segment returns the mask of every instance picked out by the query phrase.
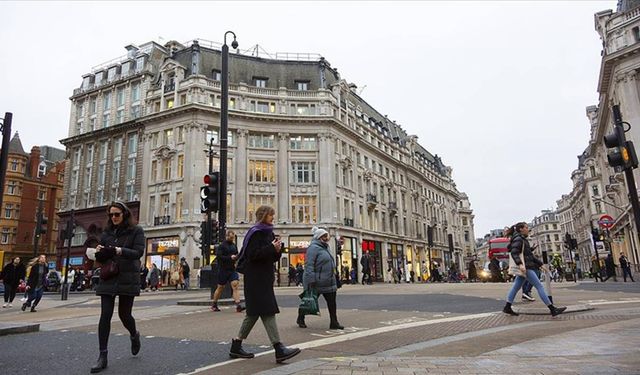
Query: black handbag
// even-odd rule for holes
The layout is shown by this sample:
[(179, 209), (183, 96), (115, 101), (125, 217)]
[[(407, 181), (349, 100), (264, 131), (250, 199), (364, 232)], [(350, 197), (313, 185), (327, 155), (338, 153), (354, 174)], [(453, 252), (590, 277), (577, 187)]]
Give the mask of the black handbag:
[(100, 278), (103, 280), (107, 280), (111, 279), (115, 277), (119, 274), (119, 268), (117, 262), (116, 262), (112, 259), (103, 264), (100, 270)]

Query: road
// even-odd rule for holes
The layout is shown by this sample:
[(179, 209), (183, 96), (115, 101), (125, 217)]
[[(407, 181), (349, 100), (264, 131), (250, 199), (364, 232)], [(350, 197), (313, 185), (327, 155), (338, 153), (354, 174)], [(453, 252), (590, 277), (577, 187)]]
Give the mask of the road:
[[(595, 310), (565, 315), (555, 318), (545, 315), (525, 315), (510, 317), (500, 313), (508, 284), (377, 284), (372, 286), (348, 285), (340, 289), (338, 297), (338, 319), (347, 328), (343, 331), (330, 330), (326, 306), (321, 298), (321, 317), (307, 317), (308, 329), (299, 329), (295, 323), (299, 288), (278, 288), (276, 292), (281, 311), (277, 318), (282, 341), (287, 345), (297, 345), (305, 350), (288, 363), (294, 363), (307, 359), (361, 355), (472, 356), (561, 332), (568, 332), (622, 320), (640, 318), (640, 283), (553, 283), (552, 293), (557, 305), (593, 304)], [(259, 354), (254, 360), (230, 360), (228, 356), (230, 341), (237, 333), (242, 317), (232, 306), (223, 306), (221, 312), (213, 313), (205, 306), (178, 306), (177, 301), (207, 299), (208, 291), (145, 293), (135, 301), (134, 314), (143, 337), (141, 353), (136, 357), (130, 356), (128, 335), (115, 315), (111, 331), (108, 373), (169, 374), (218, 374), (222, 373), (249, 374), (277, 368), (264, 328), (258, 323), (244, 344), (245, 349)], [(99, 299), (91, 294), (71, 294), (69, 302), (63, 305), (55, 295), (46, 296), (37, 313), (22, 312), (17, 308), (0, 310), (0, 322), (37, 322), (41, 324), (41, 332), (0, 337), (0, 366), (4, 373), (41, 372), (56, 374), (86, 374), (97, 357), (97, 323), (99, 312)], [(519, 305), (527, 307), (544, 307), (540, 301)]]

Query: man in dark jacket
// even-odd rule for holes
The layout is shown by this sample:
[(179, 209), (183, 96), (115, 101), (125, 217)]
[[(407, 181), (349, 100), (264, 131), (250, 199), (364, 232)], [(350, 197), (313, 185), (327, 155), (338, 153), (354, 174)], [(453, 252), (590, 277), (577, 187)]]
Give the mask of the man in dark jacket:
[(190, 286), (190, 267), (184, 257), (182, 257), (181, 260), (181, 270), (184, 283), (183, 286), (184, 290), (188, 290)]
[(5, 266), (2, 271), (2, 278), (4, 286), (4, 303), (3, 308), (12, 307), (12, 303), (15, 297), (18, 285), (24, 281), (26, 273), (26, 268), (20, 261), (22, 260), (18, 257), (15, 257), (12, 262), (6, 265)]
[(27, 307), (31, 307), (31, 312), (36, 312), (35, 308), (42, 298), (47, 282), (48, 268), (45, 255), (40, 255), (36, 263), (32, 265), (29, 274), (27, 281), (28, 299), (22, 306), (22, 311), (25, 311)]
[(620, 256), (619, 261), (623, 274), (624, 282), (628, 281), (627, 280), (627, 274), (633, 283), (635, 281), (634, 280), (632, 276), (630, 263), (629, 263), (628, 259), (624, 253), (623, 252)]
[(362, 282), (364, 286), (365, 282), (370, 285), (372, 284), (371, 277), (371, 257), (368, 252), (365, 252), (362, 256), (360, 261), (362, 268), (363, 277)]
[(611, 253), (610, 252), (605, 260), (605, 266), (607, 277), (601, 281), (606, 282), (608, 279), (612, 277), (615, 282), (617, 282), (616, 271), (615, 269), (616, 265), (615, 265), (613, 257)]
[(234, 244), (236, 235), (233, 231), (228, 231), (226, 235), (226, 240), (220, 244), (216, 252), (216, 259), (218, 266), (218, 278), (217, 287), (213, 296), (213, 302), (211, 310), (215, 312), (220, 311), (217, 303), (227, 283), (230, 283), (232, 290), (232, 296), (236, 305), (236, 312), (241, 312), (246, 309), (241, 305), (240, 300), (238, 286), (239, 288), (239, 276), (235, 268), (235, 264), (238, 254), (237, 246)]

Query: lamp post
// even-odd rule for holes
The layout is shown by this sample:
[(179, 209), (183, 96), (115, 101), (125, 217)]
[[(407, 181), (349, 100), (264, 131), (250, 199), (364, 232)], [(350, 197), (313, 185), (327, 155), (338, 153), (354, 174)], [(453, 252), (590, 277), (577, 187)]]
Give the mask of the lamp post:
[(61, 300), (67, 300), (69, 291), (68, 282), (68, 276), (70, 257), (71, 243), (73, 236), (74, 238), (75, 224), (74, 211), (72, 208), (71, 212), (70, 217), (67, 223), (66, 227), (64, 231), (64, 238), (67, 242), (67, 252), (66, 256), (65, 269), (63, 283), (61, 289)]
[(235, 33), (231, 31), (227, 31), (224, 35), (224, 43), (222, 47), (221, 87), (222, 93), (221, 92), (220, 137), (220, 201), (218, 218), (219, 224), (219, 238), (224, 240), (226, 229), (227, 203), (227, 163), (228, 141), (228, 118), (229, 88), (228, 65), (229, 49), (226, 40), (228, 34), (233, 34), (233, 41), (230, 45), (235, 49), (239, 48)]

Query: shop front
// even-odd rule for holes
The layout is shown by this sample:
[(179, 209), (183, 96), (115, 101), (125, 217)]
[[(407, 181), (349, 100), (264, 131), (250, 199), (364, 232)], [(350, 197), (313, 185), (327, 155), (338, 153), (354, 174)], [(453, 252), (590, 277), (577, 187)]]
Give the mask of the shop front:
[(395, 270), (401, 269), (403, 273), (405, 272), (404, 261), (405, 257), (403, 247), (403, 245), (399, 244), (389, 243), (387, 251), (387, 269), (383, 270), (386, 272), (389, 267)]
[(381, 242), (377, 241), (367, 240), (362, 240), (362, 253), (369, 253), (372, 259), (370, 264), (371, 270), (371, 276), (374, 281), (383, 282), (382, 250), (382, 246)]
[(170, 237), (163, 237), (147, 239), (145, 261), (146, 267), (150, 269), (154, 263), (161, 273), (161, 279), (162, 285), (169, 285), (170, 273), (175, 270), (179, 263), (179, 247), (180, 241), (178, 236), (172, 236)]
[(312, 237), (310, 236), (290, 236), (289, 239), (288, 256), (289, 264), (295, 268), (299, 264), (304, 267), (306, 251), (310, 244)]
[(339, 249), (336, 256), (337, 262), (340, 266), (340, 270), (339, 270), (341, 279), (346, 282), (350, 280), (350, 275), (352, 267), (357, 272), (358, 267), (356, 267), (357, 255), (354, 251), (355, 247), (354, 244), (356, 238), (341, 236), (336, 239), (337, 249)]

